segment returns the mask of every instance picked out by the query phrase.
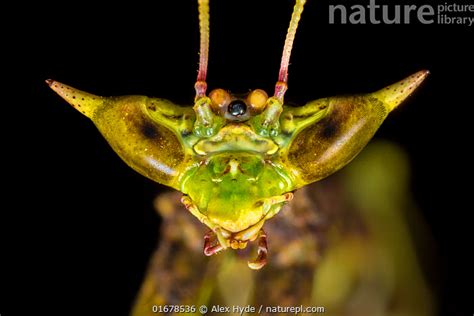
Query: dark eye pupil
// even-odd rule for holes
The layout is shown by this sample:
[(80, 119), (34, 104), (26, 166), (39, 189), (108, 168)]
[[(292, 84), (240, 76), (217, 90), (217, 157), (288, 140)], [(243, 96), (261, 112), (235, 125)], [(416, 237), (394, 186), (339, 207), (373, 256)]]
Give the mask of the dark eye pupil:
[(241, 100), (235, 100), (231, 102), (228, 107), (228, 111), (231, 115), (236, 116), (240, 116), (246, 113), (247, 107), (245, 103)]

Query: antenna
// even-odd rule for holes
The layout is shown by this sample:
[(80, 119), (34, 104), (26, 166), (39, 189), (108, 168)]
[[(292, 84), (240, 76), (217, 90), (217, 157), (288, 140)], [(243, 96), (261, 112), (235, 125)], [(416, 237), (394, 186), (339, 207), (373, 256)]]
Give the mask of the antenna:
[(206, 79), (208, 63), (209, 45), (209, 0), (198, 0), (199, 21), (200, 35), (200, 39), (199, 68), (198, 73), (197, 80), (195, 84), (196, 95), (196, 99), (202, 97), (206, 95), (207, 86)]
[(283, 102), (283, 98), (285, 93), (287, 89), (288, 71), (289, 62), (294, 40), (299, 21), (304, 8), (304, 4), (306, 3), (306, 0), (296, 0), (291, 19), (289, 27), (287, 33), (282, 56), (279, 73), (278, 82), (276, 83), (274, 95), (277, 99)]

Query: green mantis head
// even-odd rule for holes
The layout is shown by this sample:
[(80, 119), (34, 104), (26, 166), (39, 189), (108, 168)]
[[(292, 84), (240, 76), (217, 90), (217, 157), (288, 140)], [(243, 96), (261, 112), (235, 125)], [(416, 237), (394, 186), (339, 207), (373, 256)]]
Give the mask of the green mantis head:
[(211, 229), (205, 237), (204, 253), (208, 256), (227, 248), (244, 249), (248, 242), (258, 239), (258, 257), (248, 265), (255, 270), (263, 267), (267, 259), (266, 235), (263, 229), (265, 221), (276, 215), (284, 204), (292, 199), (294, 190), (328, 176), (349, 163), (366, 145), (388, 114), (413, 92), (427, 76), (428, 71), (420, 71), (399, 82), (373, 93), (350, 96), (325, 98), (309, 102), (301, 107), (285, 106), (284, 97), (287, 86), (287, 71), (293, 38), (305, 1), (297, 0), (285, 44), (279, 78), (272, 97), (258, 88), (247, 95), (237, 97), (222, 89), (215, 89), (208, 94), (206, 81), (208, 40), (208, 1), (200, 0), (201, 49), (199, 74), (195, 85), (196, 95), (193, 106), (178, 106), (167, 100), (142, 96), (100, 97), (81, 91), (52, 80), (47, 80), (49, 86), (81, 113), (90, 118), (120, 157), (131, 167), (148, 178), (183, 192), (182, 202), (193, 215)]

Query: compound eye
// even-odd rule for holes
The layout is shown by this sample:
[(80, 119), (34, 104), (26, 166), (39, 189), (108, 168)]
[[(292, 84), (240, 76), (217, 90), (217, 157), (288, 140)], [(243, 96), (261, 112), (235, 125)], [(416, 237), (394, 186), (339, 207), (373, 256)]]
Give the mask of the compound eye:
[(255, 89), (248, 95), (247, 99), (250, 109), (252, 113), (259, 113), (263, 111), (266, 105), (266, 104), (268, 97), (267, 93), (263, 90), (259, 89)]
[(223, 89), (215, 89), (210, 92), (209, 97), (211, 100), (211, 107), (212, 109), (216, 114), (223, 115), (226, 111), (231, 98), (229, 93)]

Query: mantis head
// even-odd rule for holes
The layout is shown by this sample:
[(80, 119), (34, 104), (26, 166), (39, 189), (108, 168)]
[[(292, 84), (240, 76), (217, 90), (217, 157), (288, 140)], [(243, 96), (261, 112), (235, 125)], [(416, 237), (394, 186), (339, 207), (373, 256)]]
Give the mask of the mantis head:
[(99, 97), (48, 79), (49, 86), (81, 113), (90, 118), (120, 157), (132, 168), (150, 179), (180, 191), (184, 194), (181, 201), (191, 213), (211, 230), (204, 237), (204, 254), (211, 255), (227, 248), (242, 249), (251, 241), (258, 240), (258, 257), (248, 263), (251, 269), (260, 269), (267, 261), (267, 237), (263, 229), (264, 223), (278, 213), (284, 204), (293, 198), (293, 191), (330, 175), (349, 163), (367, 144), (389, 113), (411, 94), (428, 75), (428, 71), (422, 70), (394, 84), (373, 93), (319, 99), (298, 107), (285, 105), (284, 96), (287, 89), (288, 67), (292, 45), (305, 0), (296, 1), (284, 47), (278, 80), (272, 97), (259, 88), (243, 96), (236, 96), (223, 89), (214, 89), (208, 95), (206, 81), (209, 38), (209, 8), (207, 0), (199, 0), (201, 44), (199, 70), (195, 85), (196, 95), (193, 106), (179, 106), (167, 100), (142, 96)]

